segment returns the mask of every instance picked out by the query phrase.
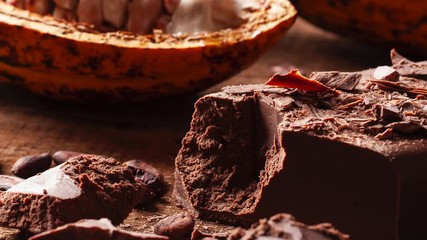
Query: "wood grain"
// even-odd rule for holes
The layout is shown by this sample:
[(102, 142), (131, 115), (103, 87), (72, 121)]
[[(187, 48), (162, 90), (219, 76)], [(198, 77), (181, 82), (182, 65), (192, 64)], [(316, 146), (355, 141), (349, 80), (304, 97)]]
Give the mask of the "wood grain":
[[(194, 102), (200, 95), (219, 90), (223, 85), (255, 83), (265, 82), (278, 68), (287, 69), (297, 66), (304, 74), (317, 70), (335, 70), (350, 71), (389, 64), (388, 50), (378, 50), (337, 36), (318, 29), (299, 19), (293, 29), (275, 46), (254, 65), (236, 76), (199, 94), (147, 102), (142, 104), (105, 106), (107, 105), (77, 104), (54, 101), (36, 96), (22, 89), (12, 86), (0, 85), (0, 173), (10, 175), (10, 169), (16, 159), (25, 155), (42, 153), (47, 151), (68, 150), (97, 154), (108, 155), (122, 161), (133, 159), (143, 159), (162, 170), (166, 178), (170, 191), (173, 183), (174, 158), (180, 147), (180, 140), (188, 129)], [(174, 204), (169, 190), (165, 197), (155, 204), (144, 209), (136, 209), (120, 227), (130, 230), (151, 232), (153, 224), (164, 217), (180, 211)], [(0, 239), (19, 239), (16, 230), (0, 228)], [(230, 227), (214, 223), (198, 222), (209, 231), (221, 231)]]

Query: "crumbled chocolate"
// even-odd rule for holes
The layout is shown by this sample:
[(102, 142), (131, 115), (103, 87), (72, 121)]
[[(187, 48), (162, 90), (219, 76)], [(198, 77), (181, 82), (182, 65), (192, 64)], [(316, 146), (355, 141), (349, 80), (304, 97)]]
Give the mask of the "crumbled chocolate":
[(87, 218), (108, 218), (115, 224), (119, 224), (125, 219), (136, 204), (142, 200), (141, 185), (137, 184), (130, 170), (114, 159), (92, 155), (79, 155), (60, 165), (20, 182), (4, 192), (0, 192), (0, 226), (20, 229), (24, 232), (34, 234), (49, 230), (68, 223)]
[(332, 88), (349, 91), (353, 90), (358, 84), (361, 78), (362, 78), (362, 74), (359, 72), (345, 72), (332, 71), (328, 72), (313, 72), (308, 78), (316, 80)]

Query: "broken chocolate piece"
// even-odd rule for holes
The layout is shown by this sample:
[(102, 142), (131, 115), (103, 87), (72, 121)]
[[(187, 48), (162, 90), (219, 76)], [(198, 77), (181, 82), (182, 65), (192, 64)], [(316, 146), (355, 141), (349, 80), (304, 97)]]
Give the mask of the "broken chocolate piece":
[(13, 174), (21, 178), (28, 178), (46, 170), (50, 167), (52, 161), (52, 157), (50, 153), (45, 153), (35, 156), (26, 156), (19, 159), (13, 165), (11, 170)]
[(5, 191), (9, 189), (15, 185), (24, 180), (22, 179), (17, 177), (4, 175), (0, 175), (0, 191)]
[(192, 232), (195, 224), (193, 217), (189, 214), (185, 212), (181, 212), (183, 213), (176, 214), (165, 218), (159, 221), (154, 227), (154, 233), (160, 235), (168, 236), (170, 240), (175, 240), (188, 239)]
[(427, 78), (427, 62), (419, 63), (414, 62), (406, 58), (401, 55), (394, 49), (391, 52), (391, 58), (393, 66), (393, 68), (397, 70), (402, 76), (412, 76), (422, 78)]
[(362, 77), (362, 74), (358, 72), (345, 72), (332, 71), (328, 72), (313, 72), (308, 78), (316, 80), (324, 84), (329, 87), (338, 89), (343, 90), (350, 91), (354, 89), (357, 85)]
[(84, 240), (119, 240), (166, 240), (169, 238), (161, 236), (152, 234), (131, 232), (122, 230), (117, 228), (113, 226), (109, 219), (104, 218), (99, 220), (82, 220), (78, 222), (74, 223), (67, 224), (52, 230), (39, 234), (29, 238), (29, 240), (77, 240), (75, 239)]
[(0, 226), (20, 229), (25, 232), (38, 233), (58, 227), (67, 223), (75, 222), (81, 219), (88, 219), (109, 218), (114, 224), (118, 224), (125, 219), (134, 206), (141, 200), (141, 185), (137, 184), (129, 168), (114, 159), (91, 155), (79, 155), (56, 167), (50, 169), (40, 174), (27, 179), (14, 186), (5, 192), (0, 192)]
[[(421, 215), (427, 215), (427, 189), (419, 187), (427, 184), (426, 168), (427, 134), (423, 127), (412, 133), (404, 133), (396, 128), (400, 122), (410, 120), (425, 127), (427, 119), (425, 112), (427, 100), (395, 91), (384, 91), (372, 86), (369, 79), (362, 78), (354, 91), (343, 91), (337, 96), (325, 98), (318, 94), (262, 85), (228, 86), (220, 92), (204, 96), (196, 102), (190, 130), (182, 140), (182, 147), (176, 159), (174, 195), (182, 206), (195, 217), (248, 226), (262, 217), (267, 217), (279, 212), (290, 212), (309, 224), (326, 221), (331, 222), (341, 230), (350, 234), (353, 239), (373, 240), (382, 239), (416, 239), (423, 235), (424, 224), (412, 220)], [(407, 88), (414, 89), (425, 85), (424, 80), (414, 79), (404, 83)], [(292, 98), (285, 108), (280, 107), (277, 98)], [(403, 106), (409, 106), (411, 112), (403, 112)], [(371, 76), (374, 70), (362, 73)]]

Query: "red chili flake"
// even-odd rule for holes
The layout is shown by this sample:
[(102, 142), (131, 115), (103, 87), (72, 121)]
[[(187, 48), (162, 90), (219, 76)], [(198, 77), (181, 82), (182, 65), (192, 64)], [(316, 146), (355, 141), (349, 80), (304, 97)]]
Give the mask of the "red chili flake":
[(336, 95), (339, 95), (339, 92), (323, 84), (318, 81), (310, 79), (304, 76), (297, 70), (293, 70), (286, 74), (282, 75), (278, 74), (273, 75), (265, 84), (266, 85), (289, 88), (294, 88), (310, 92), (330, 92)]

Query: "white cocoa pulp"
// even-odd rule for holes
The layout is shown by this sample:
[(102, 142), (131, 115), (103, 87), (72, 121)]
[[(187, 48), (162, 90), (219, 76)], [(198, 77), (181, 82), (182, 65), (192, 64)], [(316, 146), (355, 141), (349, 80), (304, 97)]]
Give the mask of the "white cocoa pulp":
[(67, 175), (62, 171), (61, 166), (57, 166), (39, 174), (35, 176), (29, 178), (19, 183), (12, 187), (5, 192), (45, 195), (46, 194), (50, 196), (55, 197), (62, 199), (70, 199), (77, 198), (81, 194), (81, 190), (79, 186)]
[(172, 16), (172, 20), (167, 28), (167, 32), (173, 34), (194, 34), (204, 32), (216, 31), (221, 29), (238, 27), (247, 19), (247, 13), (260, 8), (262, 4), (257, 0), (181, 0), (177, 8)]

